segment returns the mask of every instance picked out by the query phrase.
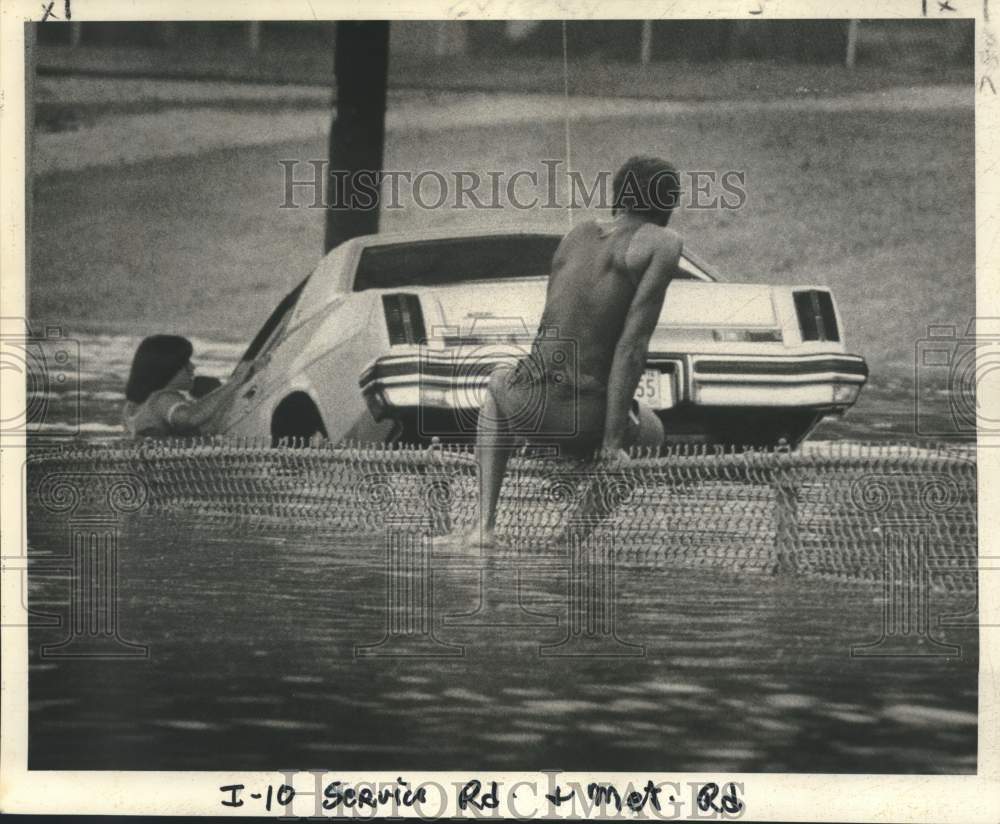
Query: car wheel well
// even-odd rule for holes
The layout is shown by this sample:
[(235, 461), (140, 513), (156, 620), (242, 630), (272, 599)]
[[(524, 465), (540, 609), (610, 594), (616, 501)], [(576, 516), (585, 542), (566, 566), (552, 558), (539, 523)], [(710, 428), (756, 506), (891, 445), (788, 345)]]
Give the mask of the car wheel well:
[(309, 439), (316, 436), (327, 437), (327, 432), (318, 408), (312, 398), (305, 391), (296, 391), (283, 398), (276, 407), (272, 415), (271, 424), (271, 440), (276, 443), (284, 439)]

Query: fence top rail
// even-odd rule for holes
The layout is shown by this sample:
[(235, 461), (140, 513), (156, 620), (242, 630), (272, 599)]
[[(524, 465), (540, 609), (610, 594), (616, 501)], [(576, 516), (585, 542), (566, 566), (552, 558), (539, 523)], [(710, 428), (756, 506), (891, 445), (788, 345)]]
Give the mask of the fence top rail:
[[(614, 545), (617, 556), (642, 564), (663, 563), (743, 571), (764, 570), (831, 576), (832, 580), (877, 581), (885, 552), (902, 533), (925, 537), (928, 558), (975, 558), (979, 531), (975, 454), (972, 450), (875, 444), (814, 444), (803, 450), (727, 450), (693, 447), (634, 453), (630, 461), (608, 465), (516, 457), (501, 491), (497, 522), (499, 552), (523, 558), (562, 557), (569, 538), (592, 527)], [(30, 456), (26, 479), (29, 529), (63, 518), (138, 512), (190, 529), (302, 530), (384, 539), (387, 529), (417, 530), (422, 535), (461, 535), (477, 526), (476, 462), (470, 449), (332, 444), (275, 447), (264, 441), (202, 439), (76, 446)], [(960, 571), (943, 573), (934, 585), (955, 589), (975, 587), (975, 579)]]
[[(451, 445), (418, 446), (401, 444), (317, 443), (298, 441), (276, 446), (268, 439), (203, 437), (188, 439), (153, 439), (105, 444), (72, 444), (51, 448), (29, 455), (29, 463), (36, 466), (91, 462), (96, 464), (125, 462), (141, 465), (233, 459), (255, 463), (272, 461), (288, 465), (335, 466), (369, 464), (402, 471), (409, 468), (475, 469), (475, 460), (471, 447)], [(558, 465), (578, 471), (638, 471), (649, 472), (694, 469), (766, 469), (787, 470), (879, 464), (914, 469), (976, 467), (975, 444), (938, 444), (926, 445), (848, 442), (815, 442), (795, 451), (779, 448), (758, 448), (744, 449), (706, 445), (682, 445), (654, 449), (631, 449), (628, 461), (618, 464), (572, 460), (522, 450), (515, 457), (515, 465), (525, 469)]]

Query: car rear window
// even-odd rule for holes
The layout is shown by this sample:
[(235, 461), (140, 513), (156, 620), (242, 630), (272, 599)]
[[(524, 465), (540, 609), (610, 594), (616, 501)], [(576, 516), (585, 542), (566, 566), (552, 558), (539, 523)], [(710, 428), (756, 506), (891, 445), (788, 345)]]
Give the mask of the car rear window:
[(398, 288), (425, 285), (439, 285), (484, 280), (545, 276), (550, 274), (552, 259), (561, 239), (558, 235), (513, 234), (492, 236), (422, 241), (371, 246), (363, 250), (356, 272), (354, 290)]

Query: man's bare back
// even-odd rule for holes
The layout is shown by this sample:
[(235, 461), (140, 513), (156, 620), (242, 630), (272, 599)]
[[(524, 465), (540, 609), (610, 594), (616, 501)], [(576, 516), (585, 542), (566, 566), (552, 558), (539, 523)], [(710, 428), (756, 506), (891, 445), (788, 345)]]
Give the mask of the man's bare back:
[(630, 441), (628, 410), (645, 363), (649, 339), (661, 311), (666, 288), (676, 269), (682, 241), (673, 231), (626, 216), (611, 223), (588, 222), (575, 228), (565, 237), (555, 255), (543, 314), (531, 357), (510, 374), (495, 377), (490, 386), (502, 417), (523, 419), (522, 409), (537, 408), (537, 415), (524, 422), (525, 433), (539, 440), (558, 436), (564, 449), (582, 454), (602, 447), (619, 449)]
[[(572, 341), (576, 356), (576, 377), (580, 390), (606, 392), (615, 351), (644, 269), (628, 266), (627, 253), (638, 231), (643, 225), (591, 221), (575, 227), (564, 239), (555, 256), (547, 290), (546, 303), (540, 326), (544, 330), (558, 330), (558, 338)], [(665, 229), (657, 229), (658, 233), (675, 234)]]

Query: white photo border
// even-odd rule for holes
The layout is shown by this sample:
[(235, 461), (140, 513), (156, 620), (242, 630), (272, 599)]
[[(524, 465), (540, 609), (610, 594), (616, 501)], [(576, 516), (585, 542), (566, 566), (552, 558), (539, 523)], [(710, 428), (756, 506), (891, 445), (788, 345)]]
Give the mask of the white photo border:
[[(995, 671), (1000, 650), (1000, 577), (984, 567), (980, 575), (980, 650), (978, 774), (969, 776), (772, 774), (602, 773), (599, 779), (617, 783), (728, 781), (743, 782), (748, 816), (755, 820), (996, 822), (1000, 817), (1000, 691)], [(218, 0), (211, 4), (186, 0), (72, 0), (73, 21), (122, 20), (543, 19), (673, 18), (677, 19), (858, 18), (905, 19), (940, 15), (939, 0), (880, 0), (877, 11), (865, 0), (578, 0), (409, 0), (371, 0), (363, 5), (342, 0)], [(229, 784), (278, 785), (287, 781), (287, 774), (272, 772), (28, 771), (27, 627), (7, 625), (20, 604), (20, 570), (4, 566), (2, 581), (2, 688), (0, 692), (0, 810), (6, 813), (76, 814), (263, 815), (262, 807), (221, 807), (219, 787)], [(35, 0), (4, 0), (0, 13), (0, 77), (2, 81), (0, 188), (0, 316), (26, 318), (25, 259), (25, 22), (41, 20), (48, 4)], [(976, 19), (976, 315), (982, 317), (1000, 317), (1000, 145), (1000, 100), (980, 86), (992, 70), (984, 58), (986, 29), (996, 36), (1000, 21), (1000, 0), (990, 20), (989, 0), (950, 0), (950, 16)], [(453, 787), (473, 778), (523, 786), (516, 808), (493, 811), (493, 815), (566, 817), (568, 810), (549, 807), (544, 797), (551, 777), (544, 773), (440, 773), (415, 769), (404, 776), (414, 786), (425, 780)], [(24, 448), (16, 444), (0, 451), (2, 557), (21, 556), (25, 502), (21, 498)], [(978, 448), (980, 559), (1000, 558), (1000, 450)], [(0, 410), (4, 418), (25, 405), (25, 387), (8, 371), (1, 373)], [(347, 772), (329, 776), (344, 782), (395, 782), (396, 773)], [(444, 810), (428, 805), (438, 815), (472, 816), (456, 809), (456, 792), (450, 792)], [(313, 790), (314, 777), (305, 772), (295, 782), (305, 793)], [(561, 783), (588, 782), (585, 773), (560, 773)], [(293, 814), (312, 815), (308, 802)], [(979, 400), (996, 409), (997, 396)], [(269, 815), (289, 815), (278, 806)], [(1000, 86), (1000, 71), (990, 81)], [(394, 814), (414, 815), (404, 807)]]

